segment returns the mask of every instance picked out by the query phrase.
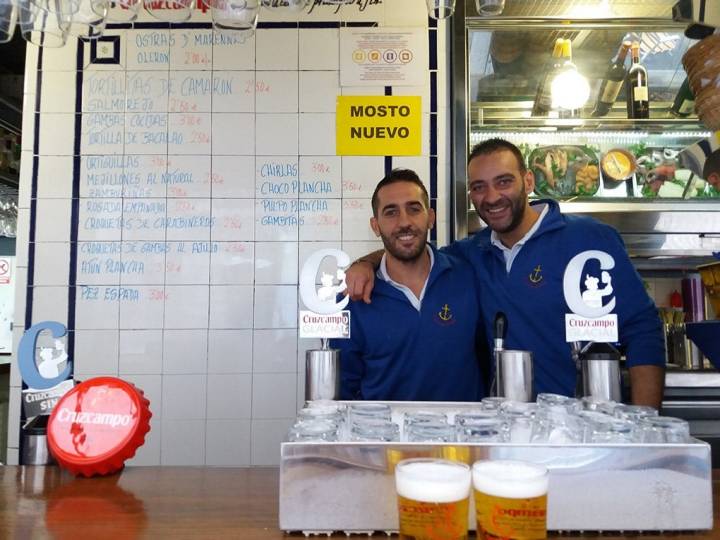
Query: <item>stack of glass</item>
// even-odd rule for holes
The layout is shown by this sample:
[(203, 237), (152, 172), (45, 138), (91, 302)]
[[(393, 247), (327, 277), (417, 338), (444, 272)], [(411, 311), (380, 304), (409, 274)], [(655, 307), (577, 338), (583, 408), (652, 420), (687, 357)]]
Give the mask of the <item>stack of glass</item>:
[(315, 401), (299, 411), (297, 419), (289, 434), (288, 441), (347, 441), (358, 442), (465, 443), (568, 444), (666, 444), (691, 442), (688, 423), (682, 419), (659, 416), (656, 409), (587, 398), (577, 399), (555, 394), (539, 394), (535, 403), (514, 402), (499, 398), (485, 398), (476, 407), (460, 409), (444, 405), (437, 409), (411, 409), (397, 404), (395, 412), (388, 404), (373, 402), (355, 402), (347, 404), (331, 401)]

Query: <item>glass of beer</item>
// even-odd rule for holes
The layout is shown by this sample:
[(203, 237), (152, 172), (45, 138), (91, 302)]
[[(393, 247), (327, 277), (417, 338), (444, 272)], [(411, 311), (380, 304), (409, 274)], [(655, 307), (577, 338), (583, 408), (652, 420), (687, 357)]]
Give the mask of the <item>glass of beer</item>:
[(476, 508), (478, 538), (542, 539), (547, 537), (547, 508), (548, 470), (544, 466), (524, 461), (492, 460), (473, 463), (472, 473)]
[(398, 463), (395, 470), (396, 489), (398, 494), (398, 500), (400, 540), (465, 540), (468, 536), (468, 511), (471, 482), (471, 472), (469, 466), (463, 463), (439, 459), (421, 458), (404, 460)]

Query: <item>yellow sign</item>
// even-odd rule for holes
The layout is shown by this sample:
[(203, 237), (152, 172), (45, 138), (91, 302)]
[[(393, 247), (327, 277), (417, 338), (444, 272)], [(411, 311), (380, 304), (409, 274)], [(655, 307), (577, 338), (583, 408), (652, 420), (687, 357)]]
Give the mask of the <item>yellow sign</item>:
[(345, 155), (368, 156), (372, 155), (395, 156), (421, 155), (421, 136), (422, 116), (420, 96), (338, 96), (336, 114), (336, 155)]

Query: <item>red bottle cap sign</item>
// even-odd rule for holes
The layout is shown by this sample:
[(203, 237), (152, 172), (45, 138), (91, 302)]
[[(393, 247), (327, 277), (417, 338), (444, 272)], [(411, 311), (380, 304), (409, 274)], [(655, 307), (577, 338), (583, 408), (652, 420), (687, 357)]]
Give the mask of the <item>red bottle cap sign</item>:
[(87, 476), (109, 474), (122, 468), (126, 460), (132, 457), (145, 440), (145, 436), (150, 429), (149, 421), (152, 415), (149, 409), (149, 402), (141, 391), (133, 385), (120, 379), (111, 377), (99, 377), (82, 382), (62, 397), (53, 411), (48, 424), (47, 438), (50, 451), (61, 466), (76, 474)]

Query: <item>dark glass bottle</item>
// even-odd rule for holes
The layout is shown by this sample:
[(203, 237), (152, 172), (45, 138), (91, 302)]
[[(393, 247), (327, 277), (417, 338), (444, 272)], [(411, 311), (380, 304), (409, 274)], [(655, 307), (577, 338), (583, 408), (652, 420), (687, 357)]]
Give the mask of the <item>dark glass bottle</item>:
[(669, 111), (672, 116), (679, 117), (686, 117), (694, 113), (695, 105), (695, 99), (691, 89), (690, 89), (688, 77), (686, 77), (681, 86)]
[(633, 42), (631, 48), (632, 63), (626, 79), (627, 84), (626, 88), (627, 92), (627, 108), (628, 118), (633, 119), (645, 119), (649, 118), (650, 105), (649, 100), (649, 91), (648, 74), (646, 68), (639, 62), (639, 51), (640, 47), (639, 42)]
[(595, 107), (592, 113), (593, 117), (605, 116), (611, 109), (615, 102), (625, 80), (627, 73), (625, 66), (625, 61), (628, 53), (631, 47), (631, 42), (625, 40), (622, 44), (615, 58), (610, 63), (600, 85)]

